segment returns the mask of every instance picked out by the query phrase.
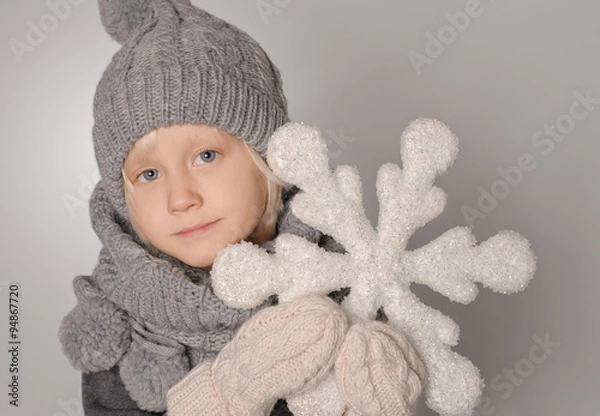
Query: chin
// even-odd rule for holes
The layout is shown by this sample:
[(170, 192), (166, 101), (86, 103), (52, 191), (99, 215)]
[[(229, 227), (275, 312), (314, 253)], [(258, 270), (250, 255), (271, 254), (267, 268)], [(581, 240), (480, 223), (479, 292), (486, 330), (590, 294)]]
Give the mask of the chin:
[(213, 262), (205, 262), (191, 261), (189, 262), (184, 262), (189, 265), (196, 268), (205, 270), (210, 271), (212, 267)]
[[(193, 267), (210, 271), (218, 254), (225, 246), (221, 247), (220, 245), (215, 245), (208, 248), (207, 247), (197, 246), (193, 249), (189, 249), (179, 252), (179, 256), (175, 256), (188, 265)], [(196, 254), (201, 252), (201, 255)]]
[(193, 267), (210, 271), (214, 262), (216, 255), (215, 256), (209, 257), (205, 257), (200, 259), (196, 257), (191, 257), (186, 259), (182, 259), (182, 261), (192, 267)]

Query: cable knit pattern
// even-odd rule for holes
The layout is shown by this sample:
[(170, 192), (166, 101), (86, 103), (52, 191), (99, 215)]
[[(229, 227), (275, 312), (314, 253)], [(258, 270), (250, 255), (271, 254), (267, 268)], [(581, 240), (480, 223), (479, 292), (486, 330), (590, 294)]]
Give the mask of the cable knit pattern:
[[(90, 215), (94, 229), (103, 246), (92, 276), (78, 277), (74, 283), (78, 304), (63, 320), (59, 332), (64, 351), (73, 365), (84, 372), (98, 372), (118, 365), (121, 377), (129, 393), (142, 408), (162, 411), (166, 409), (166, 390), (193, 366), (213, 357), (230, 341), (237, 328), (255, 312), (227, 308), (213, 293), (208, 272), (190, 267), (162, 253), (155, 257), (148, 252), (134, 234), (127, 213), (121, 174), (124, 159), (135, 140), (155, 129), (173, 124), (204, 124), (219, 128), (245, 141), (264, 156), (271, 133), (288, 121), (287, 108), (280, 73), (257, 42), (240, 29), (193, 6), (189, 0), (99, 0), (100, 16), (107, 33), (122, 46), (105, 70), (97, 87), (93, 105), (94, 123), (92, 132), (95, 155), (102, 178), (90, 198)], [(280, 218), (279, 231), (287, 229), (316, 243), (321, 236), (319, 232), (303, 225), (286, 210)]]
[[(348, 327), (345, 313), (330, 299), (323, 297), (307, 297), (262, 310), (242, 326), (234, 338), (221, 352), (212, 365), (205, 364), (192, 371), (184, 380), (168, 392), (168, 407), (170, 416), (204, 415), (266, 415), (278, 398), (303, 391), (319, 382), (329, 373)], [(219, 408), (221, 413), (210, 413)]]
[(98, 85), (94, 99), (94, 119), (93, 136), (96, 157), (101, 175), (107, 180), (106, 193), (116, 209), (120, 221), (128, 221), (120, 179), (122, 164), (133, 142), (146, 133), (162, 126), (188, 123), (215, 126), (246, 141), (261, 154), (265, 154), (270, 135), (288, 120), (286, 100), (283, 91), (280, 73), (257, 42), (240, 29), (192, 5), (189, 0), (101, 0), (99, 4), (102, 22), (107, 32), (122, 45), (105, 71)]
[(214, 381), (214, 375), (212, 369), (213, 361), (206, 361), (194, 369), (178, 384), (169, 390), (167, 398), (168, 408), (168, 416), (210, 416), (214, 415), (227, 416), (234, 416), (226, 405), (222, 400), (216, 389)]
[[(99, 261), (100, 273), (94, 274), (94, 282), (106, 297), (127, 311), (130, 315), (151, 325), (160, 324), (162, 330), (181, 333), (190, 345), (207, 346), (207, 336), (211, 331), (229, 331), (231, 335), (223, 341), (230, 340), (234, 330), (251, 315), (252, 312), (229, 308), (213, 294), (210, 286), (194, 284), (174, 263), (154, 257), (133, 240), (115, 221), (114, 210), (104, 191), (102, 179), (90, 198), (90, 213), (93, 227), (103, 244), (103, 249)], [(218, 351), (224, 344), (215, 346)]]
[[(232, 337), (234, 333), (255, 311), (228, 308), (212, 292), (209, 273), (196, 268), (191, 277), (184, 272), (191, 267), (184, 267), (180, 262), (152, 256), (117, 222), (115, 212), (104, 191), (104, 178), (97, 185), (90, 199), (90, 212), (93, 226), (103, 245), (93, 276), (76, 278), (74, 285), (79, 304), (63, 319), (59, 332), (64, 352), (74, 366), (84, 372), (95, 372), (108, 369), (119, 363), (121, 378), (132, 397), (144, 410), (161, 411), (166, 410), (166, 392), (194, 366), (208, 357), (214, 357)], [(133, 328), (129, 321), (136, 322)]]
[[(256, 310), (240, 310), (227, 307), (214, 294), (210, 285), (210, 273), (194, 268), (162, 253), (155, 257), (146, 251), (132, 235), (127, 223), (119, 223), (117, 215), (105, 193), (103, 178), (98, 184), (90, 199), (90, 213), (93, 226), (103, 245), (96, 268), (91, 276), (79, 276), (73, 281), (78, 304), (62, 321), (59, 333), (64, 352), (74, 367), (86, 373), (102, 371), (119, 364), (121, 378), (132, 397), (143, 409), (163, 412), (166, 408), (166, 392), (191, 369), (207, 359), (214, 359), (220, 350), (229, 342), (240, 325), (254, 314)], [(298, 189), (288, 189), (283, 193), (286, 204), (280, 214), (279, 232), (289, 232), (306, 236), (315, 243), (321, 239), (321, 233), (302, 224), (289, 210), (288, 202)]]
[(375, 321), (353, 325), (349, 330), (335, 364), (335, 372), (338, 386), (348, 403), (349, 409), (345, 416), (413, 416), (419, 396), (426, 383), (426, 368), (411, 344), (404, 335), (389, 325)]

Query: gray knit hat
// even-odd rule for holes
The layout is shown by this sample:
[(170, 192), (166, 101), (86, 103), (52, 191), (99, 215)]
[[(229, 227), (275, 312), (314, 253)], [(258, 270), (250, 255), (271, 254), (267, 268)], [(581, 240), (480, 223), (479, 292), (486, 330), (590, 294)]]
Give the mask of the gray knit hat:
[(156, 128), (173, 124), (193, 123), (215, 126), (246, 141), (261, 154), (265, 155), (268, 139), (273, 132), (288, 121), (286, 100), (283, 94), (280, 74), (258, 43), (247, 34), (232, 25), (193, 6), (189, 0), (99, 0), (101, 19), (106, 30), (122, 47), (114, 56), (99, 82), (94, 100), (94, 119), (93, 136), (96, 159), (108, 194), (121, 220), (128, 221), (121, 179), (121, 168), (127, 152), (136, 139)]

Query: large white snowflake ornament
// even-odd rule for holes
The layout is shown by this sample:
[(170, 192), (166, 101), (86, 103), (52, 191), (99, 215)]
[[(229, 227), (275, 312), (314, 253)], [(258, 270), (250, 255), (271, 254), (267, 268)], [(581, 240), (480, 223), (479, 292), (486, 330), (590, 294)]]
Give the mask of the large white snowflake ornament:
[[(302, 238), (289, 234), (281, 234), (276, 241), (276, 254), (270, 254), (256, 245), (243, 242), (222, 250), (215, 262), (212, 273), (213, 287), (217, 295), (232, 307), (251, 308), (259, 305), (268, 297), (276, 293), (283, 302), (308, 293), (326, 294), (348, 286), (352, 290), (342, 304), (354, 323), (374, 319), (382, 306), (390, 324), (406, 334), (428, 367), (428, 383), (425, 393), (427, 406), (443, 415), (465, 415), (478, 404), (483, 384), (477, 368), (467, 359), (450, 349), (458, 342), (459, 328), (453, 320), (439, 311), (423, 304), (409, 289), (412, 282), (426, 285), (454, 301), (466, 304), (474, 300), (478, 292), (476, 281), (497, 292), (508, 294), (525, 289), (535, 270), (535, 257), (526, 240), (514, 231), (503, 231), (478, 245), (467, 227), (453, 228), (421, 248), (410, 251), (406, 250), (409, 239), (415, 231), (439, 215), (445, 206), (446, 194), (433, 185), (434, 179), (449, 168), (458, 154), (458, 139), (440, 120), (416, 119), (403, 132), (400, 143), (402, 166), (387, 163), (379, 169), (377, 181), (379, 216), (376, 231), (364, 213), (361, 182), (356, 168), (345, 165), (330, 169), (326, 144), (318, 130), (301, 123), (289, 123), (276, 131), (270, 141), (267, 160), (274, 173), (286, 182), (296, 185), (303, 191), (295, 196), (291, 206), (294, 214), (305, 223), (332, 237), (345, 248), (346, 254), (330, 253)], [(344, 406), (341, 395), (335, 395), (335, 384), (331, 379), (320, 389), (290, 403), (298, 414), (339, 415)], [(326, 399), (337, 403), (325, 405), (317, 401)]]

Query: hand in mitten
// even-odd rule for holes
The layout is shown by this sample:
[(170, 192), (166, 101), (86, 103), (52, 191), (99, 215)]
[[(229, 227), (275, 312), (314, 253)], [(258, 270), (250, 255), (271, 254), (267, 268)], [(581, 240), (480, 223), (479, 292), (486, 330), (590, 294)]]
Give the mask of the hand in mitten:
[(414, 414), (418, 398), (426, 382), (426, 369), (420, 358), (408, 340), (402, 333), (391, 326), (377, 321), (355, 324), (349, 329), (335, 364), (335, 372), (338, 386), (348, 405), (348, 409), (344, 416), (410, 416)]
[(225, 346), (214, 361), (207, 361), (198, 366), (168, 392), (167, 399), (169, 416), (194, 415), (266, 415), (278, 398), (301, 392), (321, 381), (330, 371), (346, 334), (348, 326), (346, 316), (339, 306), (326, 297), (306, 297), (265, 309), (259, 312), (242, 326), (232, 341)]

